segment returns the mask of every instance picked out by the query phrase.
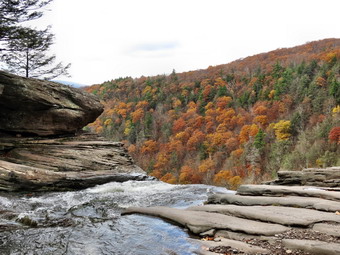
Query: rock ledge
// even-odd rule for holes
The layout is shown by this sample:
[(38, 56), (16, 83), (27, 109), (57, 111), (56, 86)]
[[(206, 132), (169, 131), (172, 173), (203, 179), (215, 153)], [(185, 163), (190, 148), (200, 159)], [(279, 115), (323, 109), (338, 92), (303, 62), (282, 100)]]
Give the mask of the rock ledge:
[(0, 191), (37, 191), (68, 190), (81, 189), (113, 181), (121, 182), (129, 180), (141, 180), (150, 179), (142, 169), (135, 165), (132, 159), (128, 154), (122, 143), (108, 141), (94, 134), (79, 134), (81, 135), (52, 138), (43, 138), (39, 137), (31, 138), (4, 137), (0, 139)]

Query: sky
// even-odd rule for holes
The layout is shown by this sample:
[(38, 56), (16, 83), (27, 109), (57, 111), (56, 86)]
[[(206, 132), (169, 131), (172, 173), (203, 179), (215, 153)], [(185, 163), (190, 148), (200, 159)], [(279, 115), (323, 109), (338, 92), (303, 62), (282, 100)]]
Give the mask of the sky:
[(54, 0), (48, 7), (44, 17), (33, 22), (31, 26), (43, 28), (47, 25), (52, 25), (52, 32), (57, 36), (52, 49), (60, 62), (73, 64), (70, 70), (71, 78), (59, 77), (58, 80), (70, 81), (87, 85), (97, 84), (120, 77), (130, 76), (134, 78), (164, 74), (170, 74), (174, 69), (177, 73), (206, 68), (220, 64), (225, 64), (237, 59), (281, 48), (297, 46), (311, 41), (329, 38), (340, 38), (340, 0), (151, 0)]

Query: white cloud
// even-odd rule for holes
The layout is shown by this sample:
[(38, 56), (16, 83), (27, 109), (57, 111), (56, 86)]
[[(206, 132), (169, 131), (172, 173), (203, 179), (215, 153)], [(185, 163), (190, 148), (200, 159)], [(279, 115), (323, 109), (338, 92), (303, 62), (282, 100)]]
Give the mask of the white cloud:
[(339, 21), (338, 11), (340, 7), (340, 0), (326, 0), (322, 1), (314, 0), (256, 0), (149, 0), (100, 0), (96, 1), (88, 0), (55, 0), (51, 6), (51, 12), (47, 13), (45, 20), (38, 20), (41, 25), (52, 24), (57, 39), (54, 49), (58, 58), (66, 63), (71, 62), (72, 66), (71, 72), (73, 81), (86, 84), (100, 83), (106, 80), (127, 76), (138, 77), (142, 75), (153, 75), (169, 73), (174, 69), (178, 72), (206, 68), (210, 65), (224, 64), (236, 59), (284, 47), (290, 47), (310, 41), (333, 37), (340, 38)]

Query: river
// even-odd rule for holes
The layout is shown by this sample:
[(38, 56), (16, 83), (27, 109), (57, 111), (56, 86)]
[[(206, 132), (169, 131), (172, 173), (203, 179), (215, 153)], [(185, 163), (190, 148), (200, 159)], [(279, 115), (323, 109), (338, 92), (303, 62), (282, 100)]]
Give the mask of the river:
[(195, 254), (199, 247), (184, 229), (157, 218), (139, 215), (131, 215), (121, 216), (121, 212), (127, 207), (136, 206), (167, 206), (179, 208), (202, 204), (206, 200), (208, 195), (219, 192), (226, 193), (231, 192), (226, 189), (207, 185), (172, 185), (158, 181), (130, 181), (122, 183), (109, 183), (84, 190), (68, 192), (54, 192), (39, 194), (18, 194), (0, 193), (0, 255), (8, 255), (72, 255), (113, 255), (184, 255)]

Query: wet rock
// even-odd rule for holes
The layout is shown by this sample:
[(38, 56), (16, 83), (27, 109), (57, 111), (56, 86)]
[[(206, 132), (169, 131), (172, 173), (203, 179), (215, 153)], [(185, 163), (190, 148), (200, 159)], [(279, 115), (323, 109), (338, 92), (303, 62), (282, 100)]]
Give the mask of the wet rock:
[(121, 182), (131, 180), (144, 180), (149, 178), (143, 170), (134, 164), (133, 160), (128, 154), (122, 143), (108, 141), (96, 135), (87, 133), (75, 136), (52, 138), (42, 138), (37, 137), (26, 138), (10, 137), (0, 138), (0, 157), (0, 190), (7, 191), (40, 191), (81, 189), (112, 181)]
[(22, 224), (29, 227), (37, 227), (37, 225), (38, 225), (36, 221), (27, 216), (22, 217), (24, 218), (19, 218), (17, 221)]
[(277, 224), (263, 223), (221, 214), (217, 213), (202, 212), (163, 207), (155, 207), (143, 208), (131, 207), (126, 210), (124, 214), (128, 214), (137, 213), (160, 217), (177, 223), (186, 227), (195, 234), (199, 234), (207, 231), (211, 229), (225, 229), (250, 234), (270, 236), (287, 231), (289, 228)]
[(0, 72), (0, 131), (8, 132), (16, 134), (32, 134), (42, 136), (74, 133), (89, 123), (93, 122), (102, 112), (103, 108), (96, 96), (89, 94), (84, 91), (54, 82), (25, 78), (1, 71)]

